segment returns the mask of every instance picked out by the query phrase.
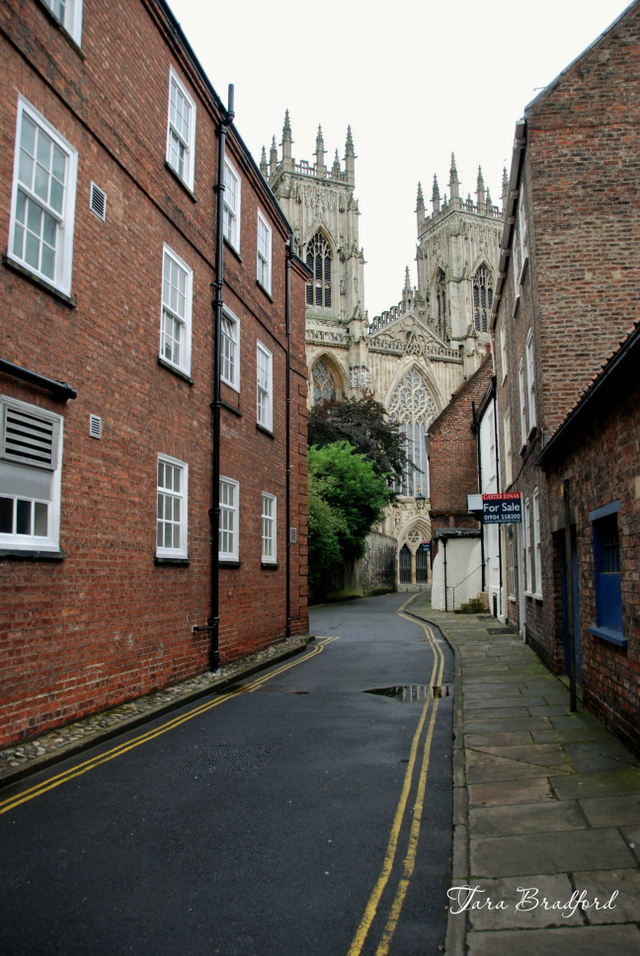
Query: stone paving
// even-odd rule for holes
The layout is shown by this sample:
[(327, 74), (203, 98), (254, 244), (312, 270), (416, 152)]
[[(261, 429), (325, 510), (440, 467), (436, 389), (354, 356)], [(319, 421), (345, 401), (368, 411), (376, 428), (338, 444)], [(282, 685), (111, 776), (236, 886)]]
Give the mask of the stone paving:
[(569, 713), (569, 693), (562, 681), (552, 675), (520, 637), (487, 615), (463, 615), (433, 611), (426, 596), (418, 595), (407, 610), (437, 625), (454, 649), (456, 658), (454, 769), (454, 849), (452, 887), (459, 887), (450, 902), (446, 950), (447, 956), (493, 956), (579, 953), (600, 956), (613, 952), (640, 954), (640, 761), (585, 710)]
[(294, 636), (286, 640), (222, 667), (217, 672), (206, 672), (172, 686), (151, 693), (103, 712), (78, 720), (26, 742), (0, 749), (0, 786), (17, 780), (62, 758), (77, 752), (198, 698), (222, 689), (239, 679), (305, 649), (312, 638), (308, 636)]

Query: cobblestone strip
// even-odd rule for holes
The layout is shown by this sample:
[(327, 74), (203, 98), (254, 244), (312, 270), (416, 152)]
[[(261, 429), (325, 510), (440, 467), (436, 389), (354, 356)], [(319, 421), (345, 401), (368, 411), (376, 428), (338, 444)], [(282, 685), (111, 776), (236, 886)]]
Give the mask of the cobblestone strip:
[(292, 637), (225, 666), (214, 672), (206, 672), (169, 687), (152, 692), (134, 700), (62, 726), (33, 739), (0, 749), (0, 785), (5, 785), (49, 764), (153, 717), (175, 708), (191, 700), (227, 687), (238, 679), (304, 650), (313, 638), (305, 635)]

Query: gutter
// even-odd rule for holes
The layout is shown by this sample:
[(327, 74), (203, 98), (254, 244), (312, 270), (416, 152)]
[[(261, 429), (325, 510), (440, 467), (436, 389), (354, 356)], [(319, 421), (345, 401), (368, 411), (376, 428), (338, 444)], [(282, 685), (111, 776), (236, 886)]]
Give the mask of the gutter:
[(55, 380), (36, 372), (15, 364), (5, 359), (0, 358), (0, 372), (2, 372), (42, 388), (50, 392), (55, 400), (64, 401), (68, 399), (76, 399), (77, 393), (73, 387), (66, 383)]
[(214, 310), (213, 359), (214, 399), (212, 406), (212, 479), (210, 519), (211, 524), (210, 543), (210, 582), (211, 586), (210, 615), (205, 627), (194, 627), (193, 631), (209, 631), (211, 635), (209, 662), (211, 671), (217, 671), (220, 665), (219, 648), (219, 548), (218, 542), (220, 510), (220, 429), (221, 407), (220, 364), (220, 348), (224, 277), (224, 245), (223, 222), (225, 182), (224, 177), (225, 152), (227, 131), (233, 120), (234, 85), (230, 84), (228, 90), (228, 109), (223, 112), (219, 129), (218, 182), (214, 188), (217, 198), (216, 247), (216, 261), (215, 297), (212, 304)]

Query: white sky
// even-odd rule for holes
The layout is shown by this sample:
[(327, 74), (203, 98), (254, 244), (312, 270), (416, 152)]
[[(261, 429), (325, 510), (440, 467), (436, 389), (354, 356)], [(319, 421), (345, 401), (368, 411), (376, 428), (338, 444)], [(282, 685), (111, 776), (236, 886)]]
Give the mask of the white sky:
[(360, 243), (365, 255), (365, 304), (371, 318), (400, 301), (407, 264), (413, 285), (417, 283), (415, 263), (417, 183), (421, 180), (428, 213), (435, 172), (442, 195), (448, 192), (450, 157), (454, 151), (463, 196), (474, 195), (479, 164), (495, 205), (500, 203), (503, 166), (510, 167), (514, 126), (528, 103), (605, 30), (629, 4), (623, 0), (475, 0), (396, 0), (391, 5), (362, 0), (325, 0), (303, 3), (256, 0), (167, 0), (219, 97), (226, 103), (228, 83), (235, 84), (235, 125), (258, 163), (263, 144), (268, 151), (273, 134), (280, 145), (285, 109), (290, 109), (294, 159), (313, 162), (318, 124), (323, 128), (327, 164), (332, 165), (336, 148), (343, 161), (347, 127), (351, 124), (356, 155), (355, 193), (360, 207)]

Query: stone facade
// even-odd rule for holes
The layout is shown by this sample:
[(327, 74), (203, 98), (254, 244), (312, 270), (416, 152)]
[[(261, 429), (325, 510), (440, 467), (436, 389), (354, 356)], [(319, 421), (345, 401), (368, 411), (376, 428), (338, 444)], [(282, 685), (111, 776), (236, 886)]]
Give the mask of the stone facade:
[[(431, 542), (432, 530), (428, 501), (430, 494), (426, 438), (429, 425), (443, 410), (461, 383), (475, 372), (490, 347), (489, 321), (498, 263), (503, 210), (494, 205), (479, 170), (474, 200), (461, 198), (460, 183), (453, 155), (449, 176), (449, 197), (441, 195), (434, 176), (431, 215), (426, 214), (422, 188), (418, 185), (416, 258), (418, 286), (412, 287), (407, 267), (400, 302), (370, 321), (364, 305), (364, 253), (359, 245), (358, 204), (355, 195), (355, 152), (350, 128), (347, 132), (343, 163), (336, 152), (332, 165), (326, 164), (323, 131), (318, 131), (314, 162), (300, 162), (292, 156), (292, 132), (288, 112), (284, 122), (280, 151), (273, 137), (269, 155), (263, 150), (261, 167), (293, 228), (297, 250), (314, 275), (306, 290), (306, 353), (309, 370), (309, 405), (328, 397), (357, 397), (372, 393), (404, 431), (413, 465), (397, 489), (397, 501), (376, 531), (393, 542), (396, 555), (396, 586), (410, 586), (428, 582), (431, 563), (424, 561), (424, 545)], [(427, 507), (420, 511), (415, 503), (417, 494), (427, 498)]]

